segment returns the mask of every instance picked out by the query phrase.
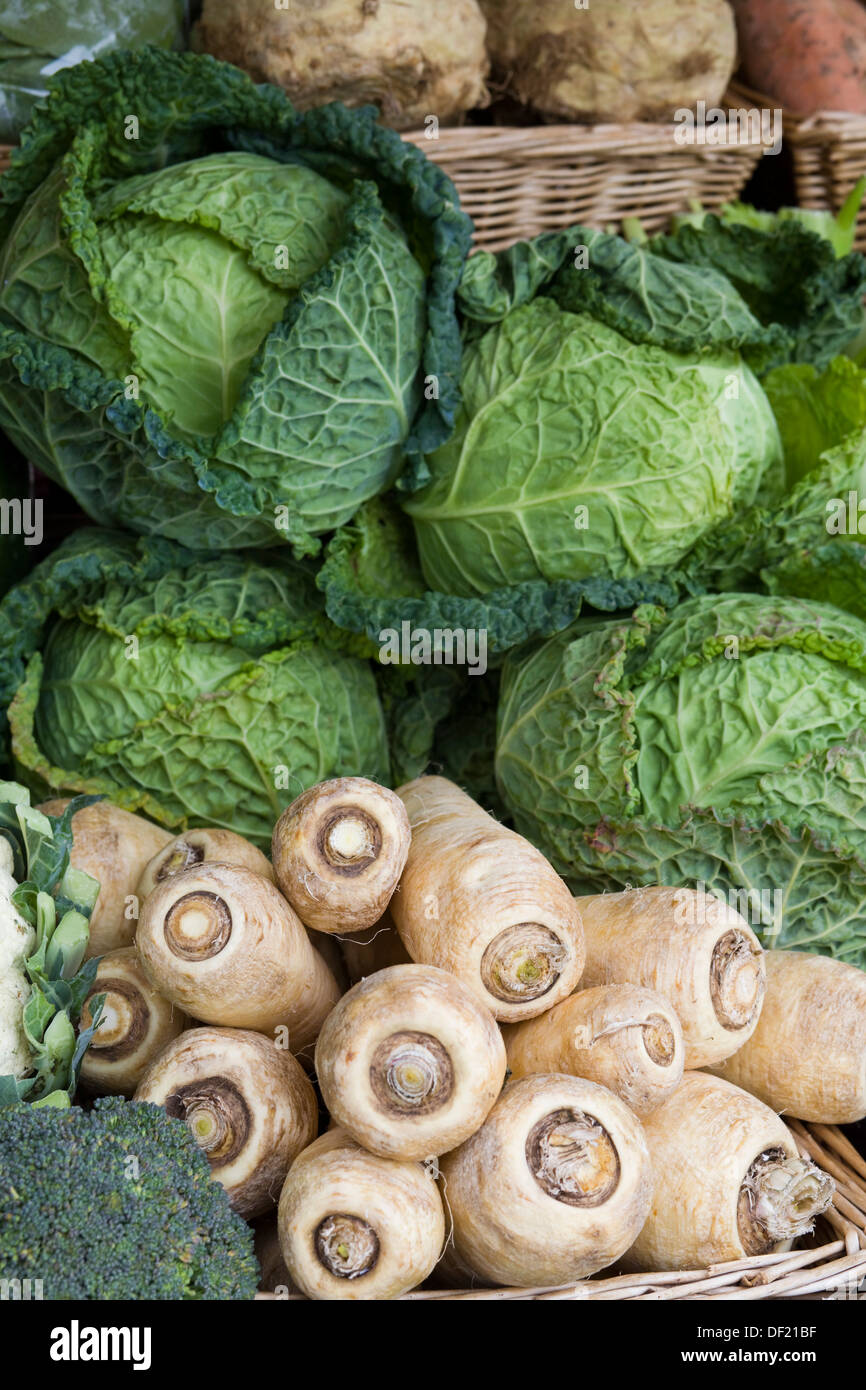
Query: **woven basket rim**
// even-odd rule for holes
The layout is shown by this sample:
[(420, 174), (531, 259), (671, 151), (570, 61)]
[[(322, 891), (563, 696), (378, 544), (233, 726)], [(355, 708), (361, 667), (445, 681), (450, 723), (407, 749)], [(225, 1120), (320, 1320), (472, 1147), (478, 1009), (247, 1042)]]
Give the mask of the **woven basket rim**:
[[(832, 1209), (822, 1218), (830, 1225), (836, 1238), (818, 1247), (800, 1249), (715, 1264), (700, 1270), (633, 1274), (595, 1278), (556, 1288), (490, 1288), (414, 1291), (395, 1301), (667, 1301), (691, 1298), (750, 1301), (760, 1299), (795, 1298), (814, 1293), (830, 1293), (843, 1288), (856, 1278), (857, 1285), (866, 1280), (866, 1161), (837, 1127), (787, 1120), (800, 1150), (836, 1179), (837, 1189)], [(258, 1293), (257, 1301), (308, 1301), (301, 1293), (280, 1294)]]

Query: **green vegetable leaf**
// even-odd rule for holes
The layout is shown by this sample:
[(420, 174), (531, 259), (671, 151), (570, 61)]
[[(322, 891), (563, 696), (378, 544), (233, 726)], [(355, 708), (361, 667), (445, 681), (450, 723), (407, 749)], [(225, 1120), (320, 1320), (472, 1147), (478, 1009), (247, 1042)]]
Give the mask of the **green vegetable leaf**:
[(717, 894), (748, 894), (750, 918), (768, 945), (818, 950), (862, 966), (866, 960), (866, 723), (866, 623), (827, 604), (733, 592), (690, 599), (668, 613), (640, 608), (631, 619), (578, 625), (545, 644), (511, 656), (504, 669), (498, 721), (497, 779), (514, 821), (581, 890), (651, 883), (702, 882)]
[(781, 222), (770, 232), (739, 223), (727, 224), (714, 215), (708, 215), (700, 227), (681, 226), (675, 235), (656, 237), (649, 244), (653, 253), (679, 265), (690, 265), (708, 274), (720, 272), (736, 290), (762, 325), (778, 325), (789, 336), (786, 348), (778, 353), (774, 366), (786, 361), (811, 363), (822, 368), (857, 336), (863, 322), (862, 298), (866, 289), (866, 260), (856, 252), (837, 260), (832, 243), (795, 221)]
[[(256, 87), (238, 70), (201, 56), (148, 50), (70, 69), (59, 77), (48, 104), (36, 112), (20, 156), (0, 189), (0, 231), (6, 240), (0, 296), (0, 422), (21, 452), (69, 490), (93, 520), (216, 549), (292, 545), (298, 554), (316, 553), (320, 536), (346, 522), (361, 503), (391, 485), (406, 457), (437, 446), (453, 424), (461, 349), (454, 297), (472, 234), (449, 180), (420, 152), (377, 124), (373, 110), (351, 111), (336, 105), (300, 115), (276, 88)], [(125, 128), (129, 112), (140, 125), (133, 140)]]
[[(341, 632), (329, 622), (309, 571), (282, 553), (259, 560), (237, 556), (203, 557), (164, 542), (139, 542), (91, 530), (78, 532), (0, 605), (0, 650), (4, 651), (0, 695), (9, 708), (15, 760), (37, 791), (101, 793), (130, 810), (142, 810), (165, 825), (222, 824), (266, 845), (279, 812), (306, 787), (334, 775), (364, 775), (387, 782), (389, 773), (384, 724), (373, 672), (361, 657), (371, 653), (370, 643)], [(64, 878), (60, 890), (71, 906), (84, 907), (76, 880)]]

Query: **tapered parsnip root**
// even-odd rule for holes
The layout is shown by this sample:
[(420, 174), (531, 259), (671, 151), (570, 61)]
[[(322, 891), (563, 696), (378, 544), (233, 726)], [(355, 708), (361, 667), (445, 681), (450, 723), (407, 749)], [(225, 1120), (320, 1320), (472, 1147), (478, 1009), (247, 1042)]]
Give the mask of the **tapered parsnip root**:
[(582, 987), (627, 982), (655, 990), (669, 1000), (681, 1023), (685, 1044), (685, 1066), (688, 1070), (716, 1064), (741, 1047), (755, 1029), (763, 1001), (765, 982), (764, 952), (751, 928), (737, 911), (716, 897), (690, 889), (656, 886), (577, 899), (586, 936), (586, 963)]
[(421, 1164), (377, 1157), (366, 1152), (338, 1127), (322, 1136), (293, 1162), (279, 1202), (279, 1233), (283, 1257), (294, 1282), (309, 1298), (333, 1300), (383, 1300), (401, 1296), (425, 1280), (436, 1264), (445, 1236), (445, 1216), (436, 1183)]
[(315, 1137), (318, 1125), (317, 1102), (311, 1083), (295, 1058), (266, 1037), (251, 1031), (208, 1027), (191, 1029), (166, 1047), (144, 1075), (134, 1099), (159, 1104), (170, 1115), (184, 1120), (211, 1163), (212, 1175), (226, 1188), (234, 1208), (247, 1219), (276, 1206), (285, 1175), (292, 1161)]
[(220, 828), (197, 828), (172, 838), (146, 866), (140, 878), (137, 891), (140, 899), (145, 899), (159, 883), (183, 870), (210, 862), (219, 862), (245, 867), (272, 881), (274, 877), (270, 862), (262, 852), (243, 837), (231, 831)]
[(305, 924), (319, 932), (336, 933), (358, 931), (375, 923), (386, 909), (402, 873), (409, 847), (410, 831), (405, 809), (395, 793), (365, 778), (334, 778), (309, 789), (285, 810), (274, 828), (272, 847), (274, 869), (279, 886)]
[(515, 1022), (541, 1013), (572, 992), (580, 979), (585, 954), (579, 908), (548, 861), (525, 839), (501, 825), (455, 785), (441, 777), (421, 777), (397, 790), (408, 812), (413, 835), (405, 871), (391, 903), (391, 914), (406, 948), (415, 961), (448, 970), (474, 990), (499, 1020)]
[(675, 1090), (683, 1075), (684, 1047), (681, 1025), (670, 1003), (655, 991), (628, 985), (610, 985), (579, 991), (537, 1018), (503, 1028), (511, 1074), (515, 1079), (532, 1074), (558, 1072), (579, 1076), (607, 1087), (640, 1116), (649, 1113)]
[(332, 1117), (366, 1150), (387, 1157), (418, 1160), (443, 1153), (460, 1144), (480, 1127), (502, 1088), (506, 1070), (505, 1047), (493, 1016), (473, 992), (452, 975), (433, 967), (410, 964), (388, 968), (363, 980), (345, 995), (325, 1021), (315, 1050), (316, 1071), (325, 1103)]
[(771, 1108), (811, 1122), (826, 1124), (849, 1124), (866, 1118), (866, 973), (844, 962), (813, 954), (789, 951), (766, 952), (767, 994), (757, 1028), (743, 1048), (712, 1070), (763, 1100)]
[(832, 1203), (834, 1181), (799, 1154), (793, 1137), (779, 1117), (754, 1097), (720, 1079), (700, 1072), (686, 1072), (675, 1094), (643, 1120), (653, 1166), (658, 1176), (651, 1214), (624, 1261), (625, 1268), (645, 1270), (699, 1269), (715, 1263), (787, 1249), (795, 1238), (809, 1231), (816, 1217)]
[[(105, 800), (82, 808), (72, 817), (73, 845), (70, 858), (72, 865), (96, 878), (100, 884), (100, 891), (90, 921), (90, 933), (87, 955), (92, 958), (134, 943), (136, 929), (138, 884), (145, 866), (172, 838), (169, 832)], [(60, 815), (69, 803), (69, 798), (44, 802), (39, 809), (50, 815)]]
[(81, 1028), (91, 1025), (89, 1002), (95, 995), (105, 994), (101, 1020), (81, 1064), (81, 1083), (84, 1088), (97, 1094), (120, 1094), (131, 1096), (151, 1063), (164, 1047), (179, 1035), (189, 1023), (185, 1013), (155, 991), (144, 971), (135, 948), (127, 947), (105, 954), (100, 962), (81, 1015)]
[(378, 921), (364, 931), (340, 937), (339, 942), (350, 984), (356, 984), (366, 977), (391, 966), (410, 963), (411, 959), (395, 927), (389, 907)]
[(640, 1122), (617, 1096), (592, 1082), (560, 1074), (527, 1077), (508, 1084), (481, 1129), (441, 1162), (443, 1189), (454, 1224), (453, 1242), (444, 1265), (452, 1278), (471, 1275), (485, 1283), (513, 1286), (557, 1285), (577, 1281), (612, 1263), (632, 1244), (647, 1215), (652, 1197), (652, 1171)]
[(340, 993), (331, 971), (312, 946), (301, 922), (272, 882), (247, 868), (210, 862), (181, 871), (160, 883), (142, 904), (136, 943), (145, 969), (155, 988), (192, 1016), (204, 1022), (276, 1034), (277, 1029), (287, 1029), (289, 1048), (297, 1053), (310, 1046)]

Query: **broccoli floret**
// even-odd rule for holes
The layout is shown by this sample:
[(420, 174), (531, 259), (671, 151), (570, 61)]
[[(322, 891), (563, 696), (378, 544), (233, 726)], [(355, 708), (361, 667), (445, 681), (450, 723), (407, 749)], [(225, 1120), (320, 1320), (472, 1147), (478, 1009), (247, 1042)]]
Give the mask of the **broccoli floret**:
[(183, 1121), (169, 1117), (159, 1106), (109, 1096), (96, 1101), (93, 1110), (44, 1108), (21, 1104), (0, 1110), (0, 1279), (41, 1280), (44, 1299), (156, 1300), (253, 1298), (259, 1281), (251, 1228), (232, 1210), (224, 1188), (211, 1178), (209, 1163)]

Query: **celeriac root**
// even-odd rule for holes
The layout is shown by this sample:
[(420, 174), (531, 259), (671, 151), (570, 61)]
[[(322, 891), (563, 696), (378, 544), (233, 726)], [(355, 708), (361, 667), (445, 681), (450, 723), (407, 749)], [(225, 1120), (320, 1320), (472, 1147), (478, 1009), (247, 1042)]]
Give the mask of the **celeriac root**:
[(338, 1127), (319, 1138), (295, 1160), (284, 1185), (279, 1204), (279, 1237), (284, 1260), (294, 1282), (309, 1298), (333, 1300), (381, 1300), (395, 1298), (417, 1286), (433, 1271), (445, 1237), (444, 1211), (436, 1183), (421, 1164), (378, 1157), (368, 1153)]
[(144, 1075), (134, 1098), (163, 1106), (168, 1114), (185, 1121), (210, 1162), (213, 1176), (226, 1188), (234, 1208), (247, 1219), (275, 1207), (287, 1170), (298, 1153), (315, 1138), (318, 1122), (317, 1102), (311, 1083), (294, 1056), (257, 1032), (208, 1027), (189, 1030), (164, 1049)]
[(324, 782), (307, 790), (283, 812), (274, 830), (271, 850), (277, 883), (305, 925), (325, 933), (351, 932), (369, 927), (382, 916), (402, 873), (408, 851), (410, 832), (405, 809), (395, 793), (365, 778), (347, 777)]
[(558, 1072), (579, 1076), (609, 1088), (640, 1116), (649, 1113), (675, 1090), (683, 1075), (684, 1047), (681, 1025), (670, 1003), (657, 992), (630, 985), (611, 985), (578, 991), (538, 1018), (504, 1028), (509, 1070), (515, 1079), (532, 1074)]
[(773, 1109), (818, 1124), (844, 1124), (866, 1119), (866, 972), (836, 959), (803, 952), (771, 951), (766, 952), (767, 992), (756, 1030), (740, 1050), (712, 1070), (758, 1097)]
[(799, 1156), (795, 1140), (779, 1117), (754, 1097), (719, 1078), (699, 1072), (686, 1072), (675, 1093), (643, 1121), (653, 1166), (659, 1176), (650, 1215), (623, 1263), (626, 1268), (645, 1270), (700, 1269), (708, 1265), (789, 1248), (794, 1239), (810, 1230), (815, 1219), (832, 1201), (834, 1182), (811, 1162)]
[(584, 948), (579, 908), (552, 866), (528, 841), (498, 823), (452, 783), (441, 777), (421, 777), (399, 789), (412, 829), (412, 841), (400, 886), (391, 901), (391, 915), (412, 960), (448, 970), (474, 990), (499, 1020), (513, 1022), (539, 1014), (572, 992), (582, 975)]
[(152, 1061), (189, 1023), (182, 1011), (155, 991), (142, 967), (135, 947), (126, 947), (107, 953), (101, 960), (81, 1014), (81, 1028), (90, 1027), (91, 1020), (89, 1002), (95, 995), (105, 994), (101, 1020), (82, 1061), (80, 1077), (83, 1088), (97, 1094), (120, 1094), (131, 1096)]
[(138, 884), (137, 892), (140, 899), (145, 899), (158, 884), (182, 870), (210, 862), (219, 862), (245, 867), (273, 881), (273, 872), (270, 862), (262, 852), (243, 837), (226, 829), (209, 827), (189, 830), (171, 839), (145, 867)]
[(446, 1152), (462, 1142), (481, 1125), (503, 1086), (506, 1068), (505, 1049), (494, 1019), (475, 994), (452, 975), (432, 967), (410, 964), (391, 967), (367, 978), (342, 998), (323, 1025), (316, 1048), (316, 1070), (324, 1101), (333, 1119), (369, 1152), (387, 1157), (419, 1160)]
[(156, 989), (195, 1018), (208, 1023), (255, 1030), (275, 1036), (286, 1029), (290, 1050), (298, 1054), (310, 1046), (339, 995), (339, 988), (330, 970), (311, 944), (302, 923), (273, 884), (249, 869), (220, 863), (207, 863), (181, 871), (159, 884), (143, 903), (136, 941), (145, 970)]
[(620, 1099), (597, 1084), (570, 1075), (532, 1075), (508, 1084), (482, 1127), (469, 1140), (441, 1160), (442, 1185), (454, 1223), (453, 1241), (442, 1264), (447, 1276), (509, 1286), (559, 1285), (579, 1280), (612, 1263), (632, 1244), (647, 1216), (652, 1198), (653, 1175), (640, 1122)]
[(657, 991), (670, 1001), (680, 1021), (684, 1037), (686, 1070), (716, 1064), (742, 1046), (757, 1026), (765, 988), (764, 954), (756, 936), (738, 911), (713, 896), (690, 889), (657, 886), (578, 898), (586, 939), (586, 960), (583, 987), (627, 982)]

